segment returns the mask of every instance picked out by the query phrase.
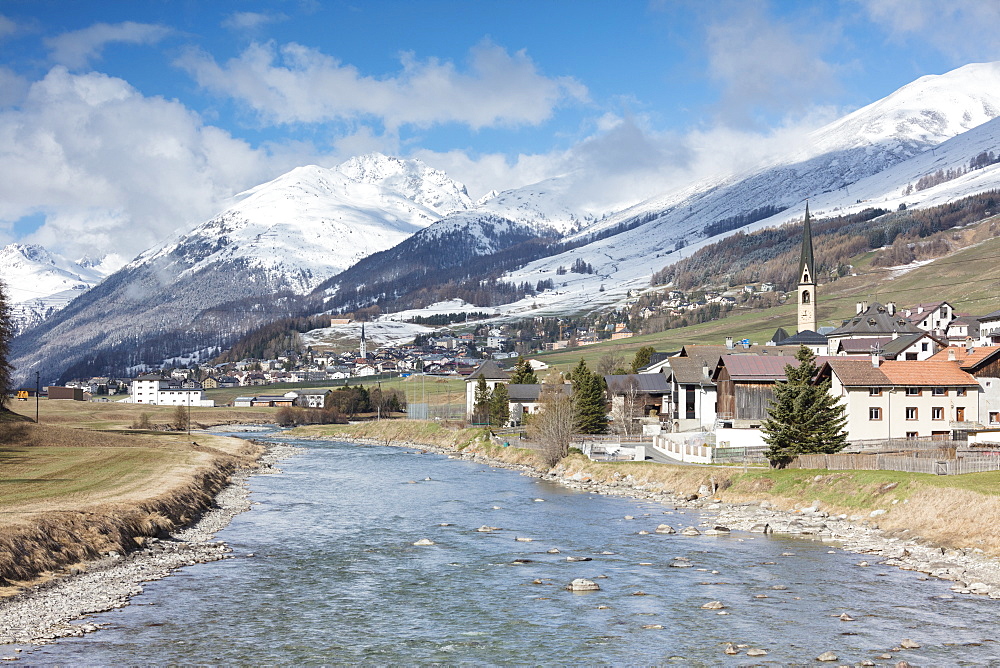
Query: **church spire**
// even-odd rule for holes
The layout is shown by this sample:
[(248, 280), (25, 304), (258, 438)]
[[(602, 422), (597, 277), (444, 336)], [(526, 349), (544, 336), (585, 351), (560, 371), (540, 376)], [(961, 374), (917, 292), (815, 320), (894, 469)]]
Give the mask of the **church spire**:
[(365, 332), (365, 324), (366, 323), (362, 322), (359, 356), (364, 359), (368, 358), (367, 357), (367, 350)]
[(814, 273), (814, 262), (810, 215), (808, 202), (807, 200), (806, 205), (803, 233), (803, 237), (799, 269), (800, 283), (815, 284)]
[(799, 269), (798, 302), (798, 332), (809, 331), (816, 331), (817, 327), (816, 298), (816, 285), (810, 214), (807, 200), (803, 230), (803, 238)]

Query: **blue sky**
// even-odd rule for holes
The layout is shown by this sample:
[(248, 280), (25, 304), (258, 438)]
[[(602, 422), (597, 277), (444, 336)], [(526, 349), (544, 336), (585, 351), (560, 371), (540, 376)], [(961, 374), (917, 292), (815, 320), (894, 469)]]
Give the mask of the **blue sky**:
[(146, 2), (4, 0), (0, 2), (0, 242), (35, 241), (71, 256), (115, 250), (128, 257), (215, 214), (231, 195), (307, 162), (331, 166), (353, 155), (373, 151), (418, 158), (467, 184), (473, 197), (581, 169), (618, 176), (606, 193), (594, 188), (590, 209), (621, 206), (699, 177), (751, 163), (834, 118), (883, 97), (919, 76), (946, 72), (969, 62), (1000, 59), (1000, 4), (987, 0), (846, 0), (842, 2), (719, 2), (652, 0), (648, 2), (546, 1), (208, 2), (160, 0)]

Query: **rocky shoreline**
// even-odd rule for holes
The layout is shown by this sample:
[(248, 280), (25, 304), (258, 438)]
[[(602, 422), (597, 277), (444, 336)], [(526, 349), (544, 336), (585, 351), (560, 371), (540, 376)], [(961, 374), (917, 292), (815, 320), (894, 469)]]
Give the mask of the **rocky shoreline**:
[[(234, 516), (250, 509), (248, 478), (253, 475), (279, 473), (276, 463), (297, 453), (301, 449), (289, 445), (267, 442), (265, 451), (254, 466), (237, 472), (228, 486), (217, 495), (214, 508), (204, 514), (191, 526), (165, 539), (149, 539), (143, 549), (124, 555), (113, 552), (77, 570), (70, 577), (57, 579), (33, 588), (30, 592), (0, 601), (0, 645), (33, 645), (50, 643), (60, 638), (79, 636), (98, 630), (102, 624), (87, 621), (86, 616), (127, 606), (130, 598), (144, 591), (142, 583), (161, 579), (185, 566), (232, 558), (231, 551), (223, 542), (213, 540), (216, 533), (226, 527)], [(2, 656), (0, 660), (14, 661), (17, 656)], [(13, 648), (13, 653), (19, 653), (22, 648)]]
[[(651, 485), (635, 484), (628, 475), (610, 483), (601, 483), (559, 466), (544, 473), (529, 466), (512, 464), (481, 454), (409, 442), (354, 438), (350, 440), (376, 445), (389, 445), (436, 453), (520, 472), (525, 475), (555, 482), (570, 488), (593, 493), (624, 496), (657, 502), (678, 509), (702, 510), (701, 529), (686, 535), (729, 533), (730, 529), (767, 534), (778, 534), (833, 543), (842, 550), (872, 557), (871, 562), (862, 559), (857, 566), (864, 567), (877, 563), (922, 573), (922, 579), (932, 577), (955, 582), (950, 589), (958, 594), (980, 595), (1000, 600), (1000, 561), (977, 549), (945, 548), (932, 544), (907, 530), (889, 532), (879, 528), (876, 518), (885, 511), (877, 510), (868, 515), (835, 515), (823, 510), (818, 500), (809, 506), (790, 510), (778, 510), (767, 500), (751, 503), (729, 504), (713, 500), (711, 490), (705, 486), (696, 493), (680, 493)], [(681, 527), (670, 527), (680, 533)]]

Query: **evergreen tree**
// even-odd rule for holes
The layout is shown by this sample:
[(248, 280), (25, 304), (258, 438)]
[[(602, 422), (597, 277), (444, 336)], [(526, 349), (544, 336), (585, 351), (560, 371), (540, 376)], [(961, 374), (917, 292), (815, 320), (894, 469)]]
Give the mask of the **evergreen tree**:
[(477, 381), (474, 398), (474, 403), (473, 422), (476, 424), (487, 424), (490, 416), (490, 405), (491, 393), (489, 389), (484, 376), (480, 375)]
[(583, 358), (570, 374), (573, 387), (573, 402), (575, 410), (577, 427), (580, 433), (591, 434), (601, 434), (606, 433), (608, 424), (605, 394), (605, 384), (603, 378), (589, 370)]
[(14, 327), (8, 303), (4, 284), (0, 280), (0, 410), (5, 406), (11, 389), (11, 374), (12, 368), (7, 362), (10, 341), (13, 337)]
[(511, 384), (538, 384), (538, 379), (527, 360), (519, 356), (510, 380)]
[(495, 387), (491, 395), (489, 408), (490, 412), (490, 424), (497, 428), (503, 428), (507, 426), (510, 420), (509, 394), (506, 385), (502, 383), (498, 383)]
[(797, 454), (831, 454), (842, 450), (847, 444), (845, 428), (846, 423), (845, 408), (829, 391), (831, 382), (827, 379), (820, 383), (813, 383), (817, 370), (813, 353), (803, 345), (795, 356), (799, 363), (797, 367), (790, 364), (785, 366), (787, 381), (776, 383), (775, 396), (768, 411), (768, 418), (761, 424), (765, 442), (770, 446), (764, 454), (773, 466), (783, 469)]
[(631, 364), (631, 373), (633, 374), (637, 373), (639, 369), (646, 367), (650, 364), (652, 354), (655, 353), (655, 349), (651, 346), (643, 346), (637, 350)]

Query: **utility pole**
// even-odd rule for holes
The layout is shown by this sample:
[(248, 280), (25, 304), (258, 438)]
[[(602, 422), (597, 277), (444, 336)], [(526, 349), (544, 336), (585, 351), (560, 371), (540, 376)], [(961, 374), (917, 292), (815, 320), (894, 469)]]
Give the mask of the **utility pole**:
[(36, 419), (35, 421), (37, 425), (39, 422), (39, 405), (40, 383), (40, 372), (36, 370)]

